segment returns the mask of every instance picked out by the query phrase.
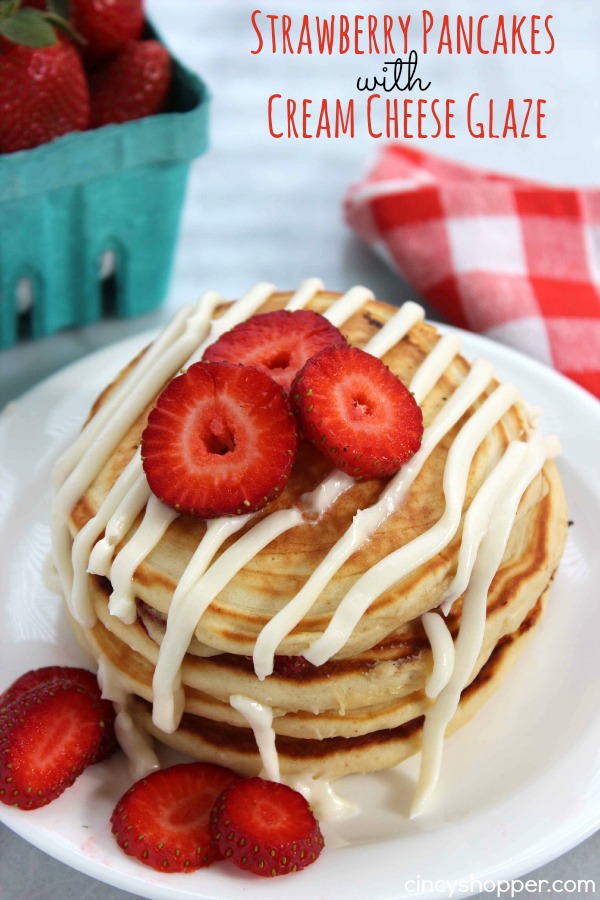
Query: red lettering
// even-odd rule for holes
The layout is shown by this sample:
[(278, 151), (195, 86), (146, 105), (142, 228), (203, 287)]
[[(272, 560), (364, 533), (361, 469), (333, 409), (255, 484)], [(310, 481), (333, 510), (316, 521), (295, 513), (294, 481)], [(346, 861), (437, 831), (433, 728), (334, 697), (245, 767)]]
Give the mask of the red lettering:
[(542, 105), (546, 106), (546, 99), (537, 99), (536, 110), (537, 114), (536, 119), (537, 127), (536, 132), (537, 138), (543, 139), (547, 138), (547, 134), (541, 132), (542, 125), (542, 120), (546, 118), (545, 114), (541, 110)]
[(477, 46), (480, 53), (484, 55), (489, 55), (489, 50), (485, 49), (483, 45), (482, 39), (483, 23), (489, 18), (488, 14), (480, 17), (478, 21), (477, 34)]
[(292, 24), (292, 18), (288, 15), (282, 15), (282, 33), (283, 51), (284, 55), (288, 52), (292, 54), (294, 53), (290, 37), (290, 32)]
[(475, 101), (480, 95), (478, 93), (474, 93), (469, 98), (467, 106), (467, 126), (470, 135), (475, 138), (484, 138), (484, 128), (482, 123), (479, 122), (473, 123), (473, 110), (472, 108)]
[(452, 55), (452, 41), (450, 29), (449, 15), (443, 15), (442, 24), (438, 45), (437, 53), (442, 54), (442, 48), (446, 48), (448, 53)]
[(340, 43), (339, 50), (340, 54), (344, 54), (348, 52), (350, 48), (349, 30), (350, 26), (348, 16), (341, 14), (339, 20), (340, 24), (339, 28), (340, 32)]
[(364, 55), (364, 50), (360, 49), (360, 42), (359, 38), (364, 32), (363, 28), (360, 27), (359, 22), (364, 22), (364, 16), (360, 15), (356, 15), (354, 22), (354, 51), (356, 55)]
[(547, 33), (550, 38), (551, 42), (550, 47), (546, 50), (546, 54), (551, 54), (555, 47), (555, 42), (553, 34), (549, 26), (550, 21), (554, 16), (550, 15), (546, 17), (544, 25)]
[(510, 132), (515, 139), (518, 135), (516, 118), (514, 106), (514, 102), (511, 98), (508, 102), (507, 106), (502, 137), (506, 138)]
[(268, 115), (269, 129), (270, 135), (274, 138), (283, 138), (283, 132), (275, 132), (273, 128), (273, 104), (276, 99), (282, 100), (282, 96), (279, 94), (275, 94), (269, 97), (268, 106)]
[(257, 36), (259, 41), (258, 45), (256, 49), (251, 51), (252, 54), (259, 54), (263, 47), (264, 43), (261, 32), (257, 24), (257, 19), (261, 14), (261, 10), (254, 10), (251, 15), (251, 19), (252, 25)]
[(368, 99), (367, 104), (367, 124), (368, 130), (370, 137), (375, 138), (380, 138), (384, 135), (382, 132), (377, 132), (373, 131), (372, 122), (372, 107), (375, 101), (381, 99), (381, 96), (378, 94), (371, 94)]
[(288, 99), (287, 104), (288, 135), (288, 138), (293, 137), (299, 137), (295, 122), (295, 114), (297, 106), (296, 102), (292, 99)]
[[(398, 16), (398, 22), (403, 35), (403, 52), (406, 56), (408, 52), (409, 29), (411, 18), (410, 14), (405, 18)], [(395, 51), (392, 39), (391, 32), (393, 21), (391, 16), (384, 16), (384, 25), (386, 41), (386, 53), (390, 52), (395, 54)], [(389, 50), (388, 47), (388, 38), (389, 40)]]
[(428, 53), (427, 36), (431, 31), (433, 27), (434, 23), (434, 17), (432, 13), (425, 9), (422, 11), (423, 29), (423, 52)]
[(301, 53), (305, 48), (309, 54), (312, 54), (312, 45), (309, 18), (306, 14), (303, 18), (299, 36), (297, 52)]
[(517, 49), (517, 43), (519, 44), (523, 53), (527, 54), (527, 49), (522, 39), (521, 33), (521, 29), (526, 20), (527, 16), (523, 16), (520, 20), (517, 20), (517, 16), (513, 16), (512, 31), (512, 53), (516, 55)]

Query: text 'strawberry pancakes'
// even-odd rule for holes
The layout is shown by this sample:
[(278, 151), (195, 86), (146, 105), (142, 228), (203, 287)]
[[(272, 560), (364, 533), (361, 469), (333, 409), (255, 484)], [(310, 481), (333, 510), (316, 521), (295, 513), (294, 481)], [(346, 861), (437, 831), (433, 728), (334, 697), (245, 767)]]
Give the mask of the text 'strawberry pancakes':
[[(459, 354), (460, 341), (455, 333), (440, 338), (414, 302), (395, 310), (361, 287), (333, 296), (314, 278), (293, 294), (278, 294), (272, 285), (260, 284), (232, 305), (212, 292), (181, 312), (163, 334), (101, 396), (86, 427), (55, 468), (54, 559), (75, 629), (98, 661), (108, 693), (118, 701), (117, 727), (132, 755), (143, 750), (134, 724), (200, 759), (231, 766), (246, 776), (265, 768), (271, 778), (303, 786), (347, 774), (392, 766), (420, 747), (423, 735), (423, 761), (414, 812), (422, 810), (439, 777), (443, 735), (466, 721), (480, 705), (534, 625), (564, 546), (567, 518), (563, 492), (552, 460), (558, 446), (536, 432), (530, 411), (513, 385), (497, 385), (491, 365), (482, 359), (469, 366)], [(145, 422), (158, 394), (180, 370), (199, 361), (210, 344), (252, 315), (277, 310), (310, 309), (340, 329), (349, 344), (380, 358), (409, 389), (423, 410), (425, 429), (419, 450), (392, 478), (358, 482), (303, 443), (285, 491), (266, 509), (238, 516), (195, 520), (163, 505), (149, 490), (138, 448)], [(274, 664), (277, 654), (308, 660), (297, 671), (281, 673)]]

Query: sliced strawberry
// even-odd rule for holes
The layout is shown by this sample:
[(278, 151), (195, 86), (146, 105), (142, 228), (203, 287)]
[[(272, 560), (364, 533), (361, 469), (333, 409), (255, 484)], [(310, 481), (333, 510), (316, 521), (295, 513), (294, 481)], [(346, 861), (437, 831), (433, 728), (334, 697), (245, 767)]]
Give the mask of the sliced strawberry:
[(92, 672), (78, 667), (65, 667), (55, 665), (32, 670), (22, 675), (8, 688), (0, 696), (0, 709), (17, 700), (20, 696), (37, 687), (55, 682), (69, 683), (77, 685), (84, 690), (96, 694), (100, 700), (100, 694), (96, 677)]
[(274, 660), (274, 672), (278, 675), (293, 677), (297, 677), (312, 671), (317, 668), (302, 656), (291, 656), (275, 655)]
[(206, 349), (203, 359), (211, 361), (225, 361), (257, 367), (268, 374), (289, 394), (293, 379), (298, 371), (310, 357), (327, 347), (346, 345), (346, 341), (341, 332), (324, 317), (312, 311), (298, 310), (293, 312), (281, 310), (269, 313), (256, 315), (234, 327)]
[(110, 702), (102, 700), (73, 683), (54, 681), (31, 689), (0, 710), (0, 802), (27, 810), (45, 805), (55, 799), (74, 782), (87, 766), (107, 757), (117, 747), (114, 732), (114, 710)]
[(357, 478), (379, 478), (391, 475), (413, 456), (420, 446), (423, 432), (422, 412), (411, 394), (398, 378), (377, 358), (357, 348), (346, 347), (325, 350), (308, 361), (296, 378), (292, 390), (292, 402), (306, 436), (340, 469)]
[(212, 837), (224, 857), (242, 869), (267, 877), (287, 874), (307, 867), (317, 859), (324, 846), (323, 836), (308, 803), (302, 795), (285, 785), (271, 782), (258, 778), (251, 778), (226, 789), (216, 802), (211, 815), (210, 827)]
[(214, 802), (224, 789), (240, 781), (239, 776), (227, 769), (216, 765), (200, 763), (188, 763), (158, 771), (135, 783), (117, 803), (111, 818), (115, 838), (123, 851), (155, 869), (167, 872), (185, 872), (207, 866), (221, 857), (217, 847), (210, 842), (209, 818)]
[(170, 382), (159, 397), (142, 436), (143, 465), (151, 490), (166, 504), (184, 513), (206, 518), (250, 512), (261, 508), (284, 489), (294, 461), (297, 445), (296, 423), (285, 394), (271, 378), (256, 369), (224, 363), (199, 362)]

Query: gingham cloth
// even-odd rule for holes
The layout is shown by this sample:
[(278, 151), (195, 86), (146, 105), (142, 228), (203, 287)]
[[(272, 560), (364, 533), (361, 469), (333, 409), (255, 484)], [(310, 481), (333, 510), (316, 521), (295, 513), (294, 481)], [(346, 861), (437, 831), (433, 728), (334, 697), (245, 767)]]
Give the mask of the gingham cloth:
[(455, 163), (396, 144), (388, 145), (365, 180), (351, 188), (345, 202), (347, 222), (371, 245), (383, 251), (409, 283), (450, 322), (508, 344), (552, 366), (600, 397), (600, 190), (561, 188), (500, 175)]

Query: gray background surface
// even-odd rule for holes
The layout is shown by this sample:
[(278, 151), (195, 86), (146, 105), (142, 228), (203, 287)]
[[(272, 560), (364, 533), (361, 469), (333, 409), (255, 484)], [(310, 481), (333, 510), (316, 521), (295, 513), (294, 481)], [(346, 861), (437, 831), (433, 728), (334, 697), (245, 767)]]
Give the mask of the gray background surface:
[[(286, 141), (269, 138), (266, 121), (266, 99), (276, 91), (292, 97), (350, 96), (356, 76), (376, 71), (353, 58), (250, 55), (256, 41), (248, 20), (252, 6), (235, 0), (147, 0), (147, 10), (170, 46), (182, 60), (204, 77), (212, 89), (211, 150), (192, 167), (171, 289), (163, 307), (151, 315), (127, 321), (108, 321), (0, 352), (0, 407), (62, 366), (120, 338), (165, 322), (175, 307), (210, 287), (234, 298), (258, 280), (269, 280), (286, 289), (310, 275), (319, 275), (330, 288), (343, 290), (358, 282), (372, 287), (380, 298), (396, 304), (413, 295), (401, 278), (355, 240), (342, 221), (342, 197), (374, 159), (380, 143), (360, 133), (354, 139)], [(548, 98), (547, 141), (475, 140), (460, 135), (455, 141), (429, 141), (429, 150), (492, 168), (564, 184), (597, 184), (600, 148), (600, 78), (597, 48), (600, 44), (600, 7), (589, 0), (502, 3), (447, 0), (442, 9), (449, 13), (553, 14), (557, 47), (553, 55), (536, 57), (428, 57), (426, 73), (439, 95), (463, 98), (478, 89), (482, 95)], [(0, 900), (124, 900), (131, 895), (101, 884), (54, 861), (0, 825)], [(600, 892), (600, 838), (598, 834), (533, 874), (536, 879), (594, 879)], [(418, 13), (426, 3), (347, 0), (342, 7), (331, 0), (306, 0), (296, 8), (302, 13)], [(294, 12), (294, 5), (282, 1), (257, 4), (264, 13)], [(544, 897), (568, 893), (543, 886)]]

